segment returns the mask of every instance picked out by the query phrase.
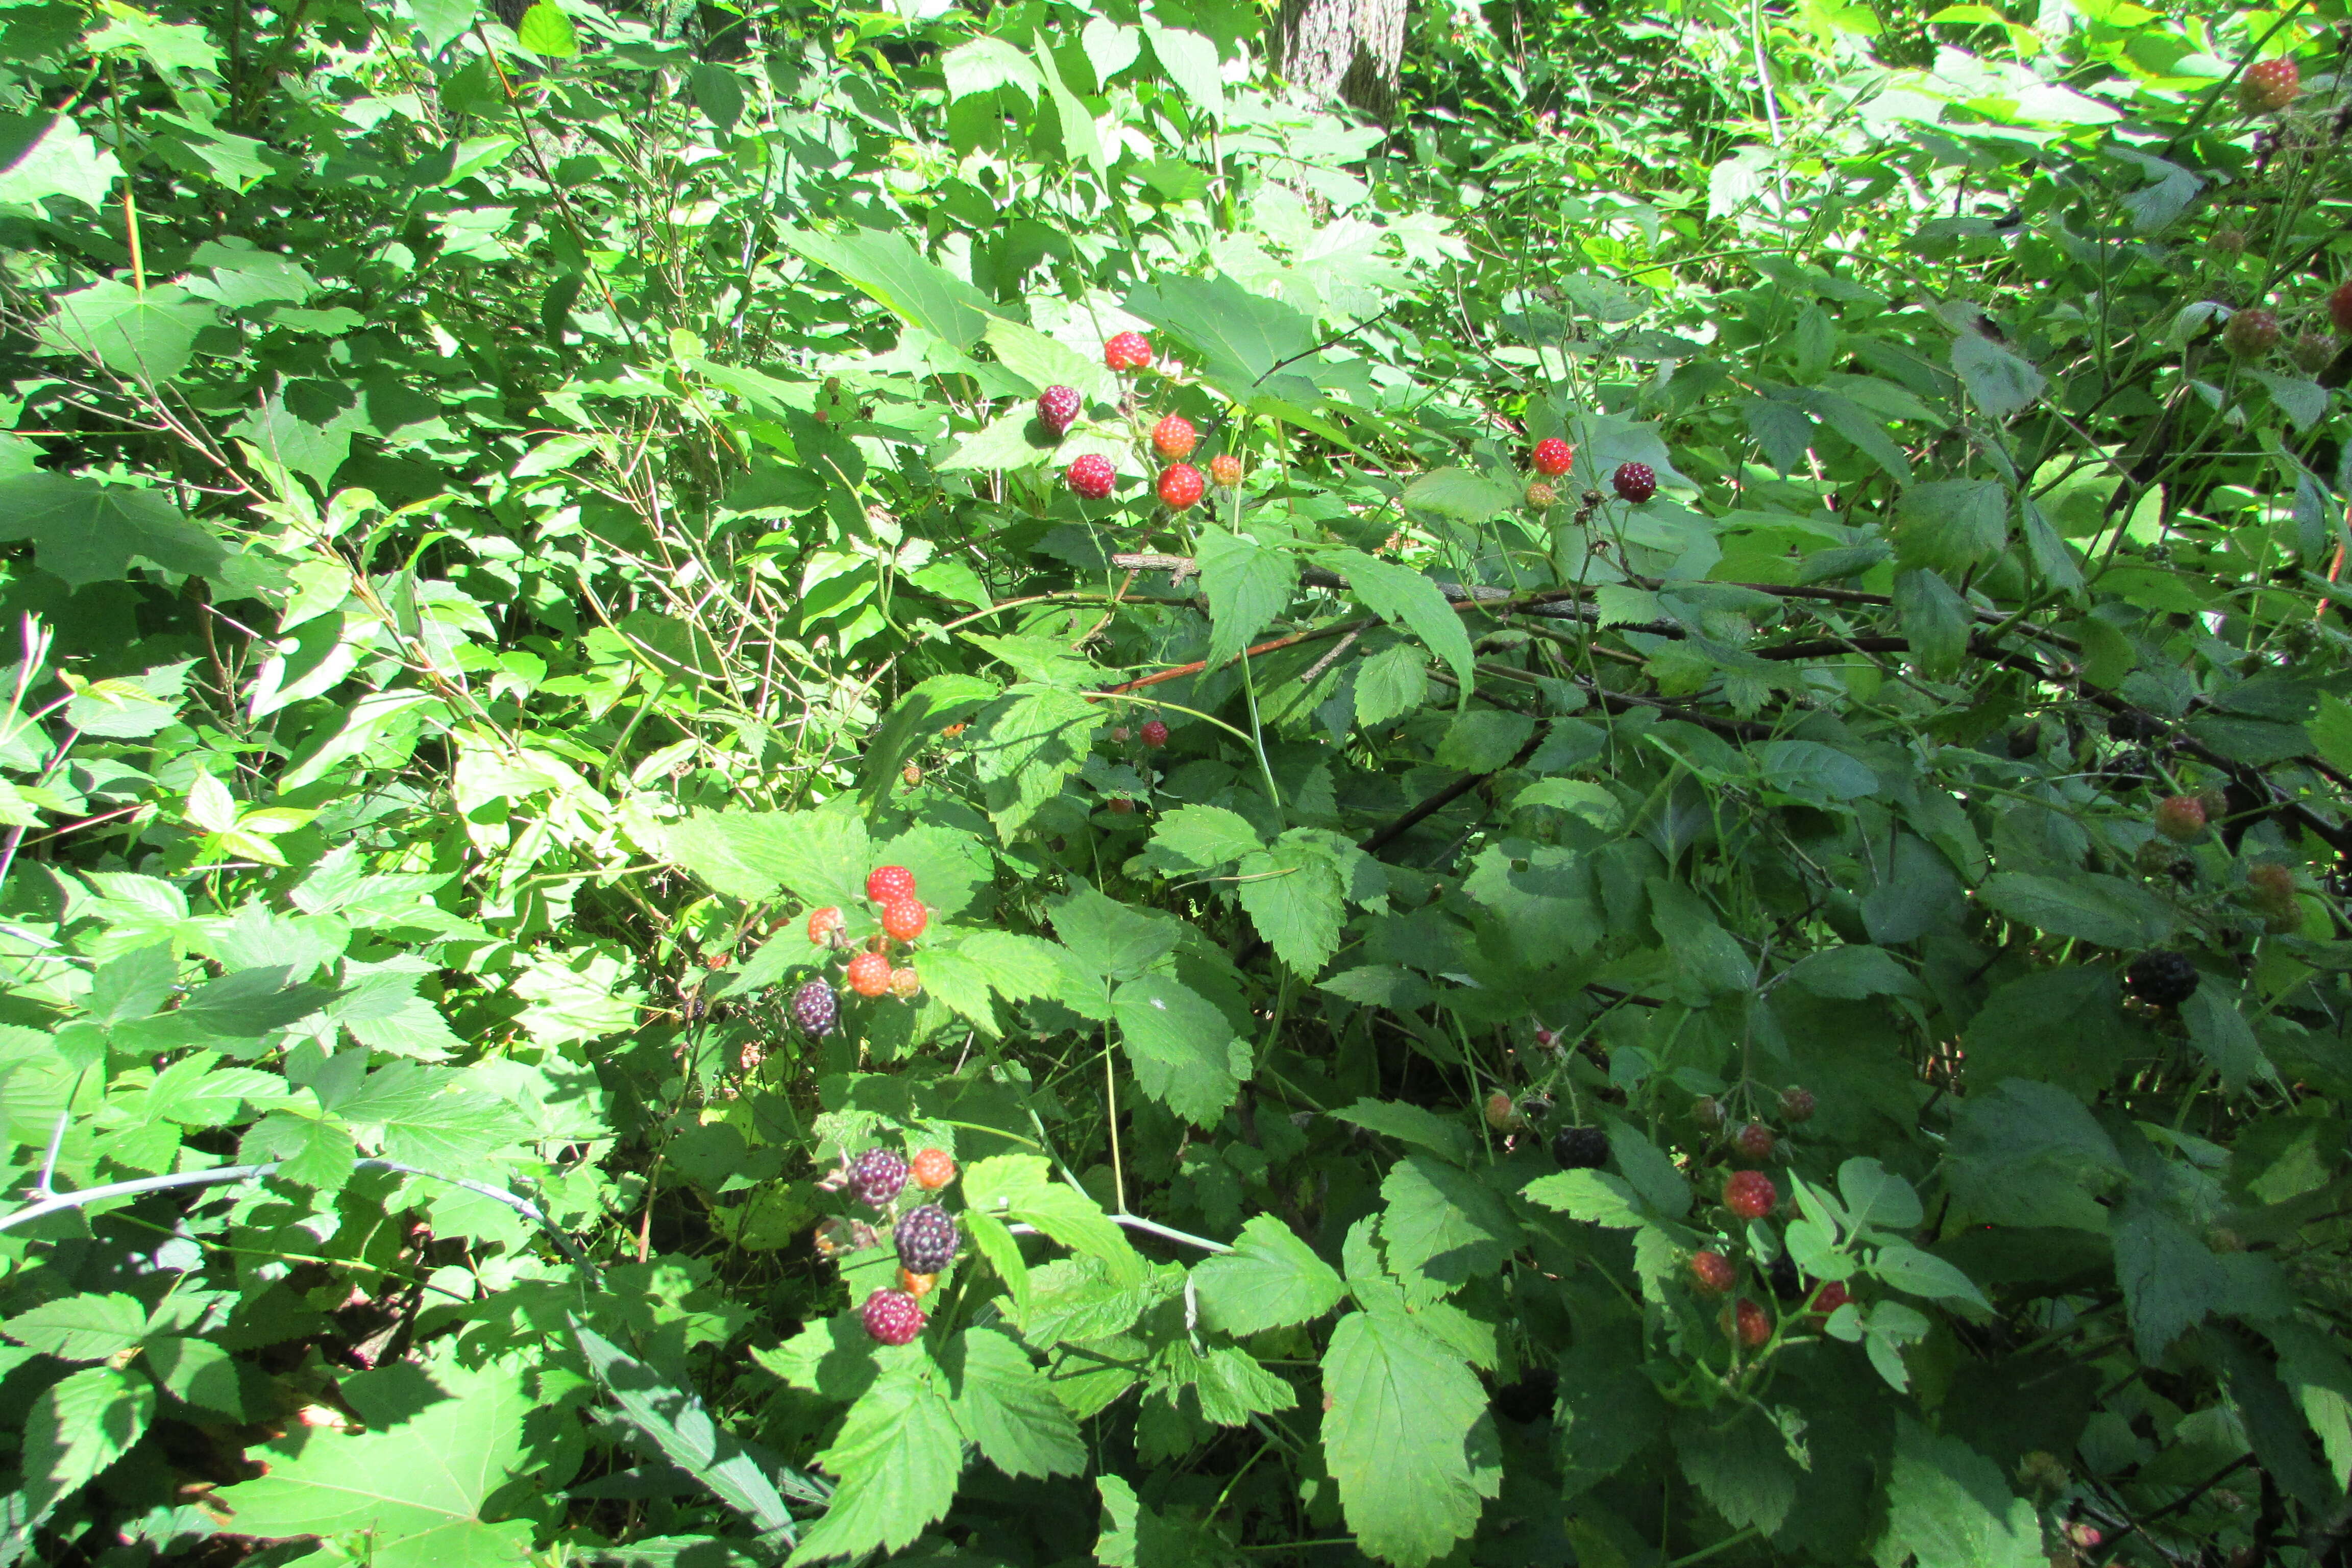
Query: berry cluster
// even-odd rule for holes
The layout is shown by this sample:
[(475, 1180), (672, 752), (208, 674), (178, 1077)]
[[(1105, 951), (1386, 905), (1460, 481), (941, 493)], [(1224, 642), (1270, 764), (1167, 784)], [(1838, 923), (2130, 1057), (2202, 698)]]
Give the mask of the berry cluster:
[[(953, 1157), (939, 1147), (921, 1147), (909, 1161), (893, 1150), (878, 1146), (861, 1152), (822, 1186), (845, 1189), (856, 1202), (884, 1214), (898, 1260), (898, 1289), (873, 1291), (860, 1310), (861, 1321), (871, 1337), (886, 1345), (905, 1345), (921, 1334), (927, 1320), (919, 1303), (935, 1287), (939, 1274), (951, 1264), (961, 1242), (960, 1227), (951, 1215), (937, 1201), (920, 1202), (888, 1221), (911, 1182), (918, 1193), (928, 1197), (952, 1184), (958, 1173)], [(820, 1256), (829, 1258), (877, 1246), (883, 1233), (862, 1220), (830, 1219), (819, 1225), (814, 1241)]]
[[(1155, 481), (1155, 494), (1172, 511), (1182, 512), (1201, 501), (1211, 483), (1229, 489), (1239, 486), (1244, 472), (1238, 456), (1222, 452), (1211, 458), (1206, 474), (1188, 461), (1201, 441), (1198, 427), (1182, 414), (1171, 412), (1150, 427), (1147, 442), (1151, 451), (1164, 465)], [(1087, 500), (1108, 500), (1117, 485), (1117, 468), (1110, 458), (1097, 452), (1076, 457), (1065, 469), (1065, 480), (1073, 491)], [(1068, 432), (1081, 411), (1084, 400), (1074, 388), (1059, 384), (1047, 387), (1036, 400), (1038, 425), (1056, 441)], [(1103, 355), (1106, 366), (1125, 375), (1149, 368), (1156, 356), (1148, 337), (1134, 331), (1122, 331), (1105, 342)]]
[[(929, 910), (915, 897), (915, 879), (906, 867), (887, 866), (872, 870), (866, 882), (866, 895), (878, 906), (878, 921), (883, 931), (849, 957), (842, 977), (849, 989), (868, 999), (887, 994), (903, 1000), (916, 997), (921, 991), (920, 974), (910, 965), (894, 965), (889, 952), (894, 944), (912, 944), (928, 928)], [(839, 997), (833, 984), (822, 976), (804, 983), (794, 993), (790, 1006), (795, 1026), (813, 1037), (823, 1038), (838, 1025)], [(850, 945), (844, 911), (836, 905), (814, 910), (807, 918), (806, 930), (812, 944), (845, 952)]]

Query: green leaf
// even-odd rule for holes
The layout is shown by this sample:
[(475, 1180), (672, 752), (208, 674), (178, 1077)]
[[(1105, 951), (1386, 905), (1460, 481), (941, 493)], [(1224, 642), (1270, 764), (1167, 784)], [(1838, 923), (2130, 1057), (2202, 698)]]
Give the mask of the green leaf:
[(1381, 1225), (1391, 1267), (1401, 1274), (1418, 1272), (1448, 1289), (1457, 1288), (1502, 1267), (1519, 1244), (1520, 1231), (1499, 1195), (1475, 1174), (1415, 1153), (1408, 1155), (1391, 1169), (1381, 1188), (1387, 1204)]
[(2148, 1200), (2134, 1193), (2114, 1212), (2113, 1238), (2116, 1276), (2123, 1291), (2137, 1353), (2144, 1362), (2157, 1363), (2177, 1337), (2211, 1313), (2227, 1310), (2232, 1297), (2231, 1279), (2221, 1258), (2180, 1223)]
[(205, 1340), (164, 1335), (148, 1342), (144, 1354), (146, 1363), (162, 1388), (184, 1403), (241, 1420), (247, 1418), (237, 1364), (226, 1351)]
[(1284, 1221), (1263, 1213), (1247, 1220), (1232, 1253), (1213, 1257), (1195, 1266), (1192, 1271), (1205, 1321), (1239, 1338), (1270, 1328), (1310, 1321), (1335, 1307), (1347, 1292), (1340, 1276), (1308, 1247)]
[[(1105, 404), (1117, 398), (1117, 376), (1097, 358), (1091, 358), (1027, 325), (997, 316), (987, 322), (983, 335), (1000, 364), (1022, 380), (1034, 395), (1055, 384), (1070, 386), (1090, 401)], [(974, 43), (998, 43), (1009, 59), (1030, 70), (1028, 59), (997, 40), (981, 39)], [(961, 48), (950, 53), (943, 63), (950, 66)]]
[(1257, 852), (1263, 846), (1256, 829), (1240, 814), (1221, 806), (1187, 804), (1161, 816), (1154, 830), (1150, 856), (1156, 866), (1183, 869), (1210, 869)]
[(1085, 969), (1113, 982), (1133, 979), (1174, 948), (1184, 933), (1183, 924), (1171, 916), (1111, 900), (1091, 888), (1081, 886), (1050, 910), (1055, 929), (1063, 944)]
[(2011, 1078), (1990, 1089), (1972, 1092), (1956, 1113), (1946, 1152), (1945, 1177), (1961, 1205), (1978, 1220), (2018, 1226), (2062, 1226), (2105, 1232), (2109, 1213), (2096, 1199), (2126, 1175), (2122, 1158), (2111, 1139), (2079, 1100), (2060, 1088)]
[(1067, 1408), (1057, 1400), (1044, 1375), (1032, 1364), (1027, 1352), (1002, 1331), (973, 1328), (953, 1340), (941, 1357), (941, 1367), (950, 1385), (952, 1414), (959, 1426), (990, 1461), (1010, 1477), (1076, 1474), (1086, 1468), (1088, 1451)]
[(1917, 1194), (1907, 1182), (1885, 1170), (1876, 1159), (1857, 1156), (1843, 1163), (1838, 1173), (1838, 1186), (1847, 1226), (1856, 1231), (1874, 1226), (1887, 1231), (1906, 1231), (1916, 1227), (1922, 1222), (1923, 1211)]
[(185, 518), (160, 491), (104, 485), (42, 470), (0, 481), (0, 539), (31, 539), (41, 567), (73, 586), (123, 578), (133, 557), (151, 561), (169, 571), (193, 575), (215, 574), (229, 553), (215, 538)]
[(1530, 1201), (1570, 1215), (1571, 1218), (1612, 1228), (1636, 1228), (1649, 1224), (1654, 1215), (1650, 1205), (1626, 1180), (1613, 1174), (1595, 1170), (1580, 1170), (1544, 1175), (1528, 1184), (1522, 1194)]
[(1326, 1464), (1339, 1489), (1348, 1524), (1364, 1552), (1411, 1568), (1447, 1553), (1454, 1542), (1470, 1534), (1496, 1479), (1475, 1472), (1467, 1444), (1486, 1412), (1487, 1396), (1465, 1362), (1394, 1308), (1353, 1312), (1339, 1320), (1321, 1362), (1327, 1405), (1322, 1426)]
[(697, 104), (722, 139), (730, 136), (746, 103), (741, 79), (733, 68), (724, 64), (707, 62), (693, 67), (688, 77), (690, 90)]
[[(1010, 85), (1034, 101), (1044, 91), (1044, 79), (1035, 64), (1013, 46), (995, 37), (983, 36), (972, 38), (946, 52), (939, 60), (950, 102)], [(1051, 382), (1035, 384), (1036, 390)]]
[(484, 1089), (467, 1074), (457, 1069), (425, 1068), (403, 1059), (370, 1074), (352, 1097), (333, 1100), (327, 1109), (355, 1130), (362, 1142), (379, 1145), (389, 1157), (436, 1172), (456, 1172), (526, 1131), (520, 1113), (509, 1102)]
[(212, 306), (175, 285), (152, 285), (142, 291), (123, 281), (104, 279), (55, 298), (54, 311), (42, 326), (42, 338), (56, 351), (89, 355), (121, 374), (149, 384), (160, 384), (180, 375), (193, 356), (195, 336), (217, 320)]
[(1914, 661), (1929, 677), (1944, 678), (1958, 670), (1967, 651), (1972, 617), (1966, 603), (1939, 574), (1928, 569), (1898, 571), (1895, 584), (1895, 605)]
[(921, 256), (901, 234), (859, 228), (843, 236), (788, 230), (781, 242), (814, 263), (835, 272), (898, 317), (961, 350), (970, 351), (979, 341), (997, 309), (985, 295)]
[(891, 1358), (877, 1379), (851, 1407), (833, 1445), (817, 1457), (819, 1465), (837, 1478), (838, 1485), (827, 1511), (807, 1531), (788, 1563), (796, 1565), (838, 1557), (858, 1557), (877, 1548), (896, 1552), (907, 1546), (952, 1504), (963, 1462), (963, 1440), (939, 1370), (919, 1351)]
[(524, 12), (516, 26), (517, 40), (523, 48), (545, 58), (572, 58), (580, 52), (575, 27), (567, 13), (550, 0), (538, 0)]
[(1505, 710), (1468, 709), (1456, 713), (1435, 750), (1434, 761), (1441, 766), (1478, 773), (1491, 773), (1507, 766), (1533, 739), (1536, 721), (1528, 715)]
[(11, 123), (0, 131), (0, 140), (16, 152), (0, 166), (0, 204), (33, 207), (53, 196), (68, 196), (86, 207), (98, 208), (106, 203), (121, 167), (111, 151), (102, 150), (68, 118), (62, 115), (0, 116)]
[(989, 787), (986, 801), (1001, 832), (1010, 834), (1024, 826), (1062, 787), (1064, 781), (1082, 765), (1095, 731), (1103, 723), (1102, 710), (1074, 691), (1016, 687), (990, 707), (976, 724), (972, 742), (975, 772)]
[(323, 986), (285, 984), (289, 972), (284, 966), (273, 965), (238, 971), (209, 982), (191, 992), (178, 1008), (160, 1020), (195, 1037), (244, 1040), (257, 1038), (317, 1013), (339, 994)]
[(1287, 550), (1261, 543), (1249, 535), (1231, 533), (1211, 524), (1201, 527), (1196, 552), (1212, 616), (1212, 635), (1206, 658), (1213, 668), (1238, 656), (1288, 604), (1298, 581), (1297, 561)]
[(1344, 889), (1338, 865), (1327, 847), (1293, 828), (1269, 848), (1254, 852), (1239, 861), (1236, 895), (1256, 929), (1285, 963), (1302, 977), (1312, 979), (1339, 947), (1344, 914)]
[(1702, 895), (1685, 884), (1654, 877), (1647, 883), (1652, 903), (1652, 919), (1675, 963), (1677, 989), (1696, 996), (1746, 991), (1754, 984), (1754, 964), (1738, 941), (1716, 921), (1713, 910)]
[(1367, 1098), (1328, 1113), (1336, 1120), (1345, 1121), (1402, 1142), (1427, 1149), (1457, 1164), (1468, 1163), (1473, 1149), (1471, 1135), (1459, 1122), (1441, 1118), (1424, 1107), (1406, 1102), (1384, 1102)]
[(1917, 995), (1922, 989), (1918, 981), (1884, 949), (1862, 943), (1819, 950), (1793, 965), (1786, 973), (1787, 982), (1821, 996), (1854, 1000), (1874, 995)]
[(775, 1462), (716, 1424), (693, 1391), (679, 1387), (573, 1318), (573, 1334), (599, 1382), (614, 1395), (627, 1424), (672, 1464), (695, 1478), (762, 1530), (789, 1543), (797, 1527), (770, 1475)]
[(1398, 500), (1402, 507), (1474, 527), (1500, 513), (1519, 507), (1524, 497), (1520, 491), (1502, 486), (1480, 472), (1463, 468), (1440, 468), (1423, 475), (1406, 486)]
[(1684, 1472), (1708, 1503), (1734, 1527), (1755, 1529), (1767, 1536), (1778, 1531), (1796, 1501), (1800, 1470), (1780, 1434), (1754, 1405), (1739, 1404), (1706, 1411), (1686, 1410), (1674, 1422), (1674, 1443)]
[(2340, 772), (2352, 772), (2352, 704), (2333, 695), (2322, 695), (2317, 712), (2306, 727), (2319, 756)]
[(1178, 981), (1158, 974), (1145, 974), (1123, 983), (1112, 995), (1113, 1015), (1136, 1079), (1144, 1091), (1197, 1126), (1212, 1126), (1232, 1103), (1249, 1068), (1249, 1049), (1220, 1009)]
[(2004, 422), (2038, 400), (2048, 383), (2032, 364), (1975, 331), (1959, 332), (1953, 344), (1949, 360), (1971, 399), (1990, 420)]
[(1871, 1262), (1871, 1272), (1894, 1289), (1933, 1300), (1958, 1301), (1990, 1311), (1990, 1305), (1979, 1289), (1962, 1270), (1947, 1260), (1906, 1244), (1890, 1244), (1878, 1248)]
[(1370, 656), (1358, 667), (1355, 691), (1357, 723), (1371, 731), (1419, 708), (1426, 700), (1429, 689), (1424, 651), (1416, 646), (1400, 643)]
[(1087, 106), (1065, 84), (1059, 68), (1042, 33), (1033, 33), (1033, 53), (1049, 100), (1054, 104), (1065, 154), (1072, 161), (1082, 162), (1100, 175), (1106, 168), (1105, 153), (1094, 119)]
[(29, 1309), (0, 1324), (0, 1333), (31, 1350), (69, 1361), (87, 1362), (106, 1360), (138, 1345), (145, 1337), (148, 1311), (140, 1302), (126, 1294), (79, 1294)]
[(1320, 562), (1347, 577), (1350, 592), (1370, 610), (1391, 623), (1405, 626), (1454, 670), (1465, 691), (1474, 681), (1474, 658), (1470, 640), (1459, 616), (1433, 581), (1408, 568), (1350, 550), (1323, 552)]
[(484, 1502), (522, 1467), (524, 1421), (535, 1406), (519, 1371), (499, 1363), (473, 1372), (444, 1358), (428, 1373), (439, 1389), (409, 1415), (382, 1422), (362, 1434), (346, 1435), (330, 1428), (301, 1428), (272, 1447), (268, 1475), (223, 1489), (215, 1495), (233, 1512), (236, 1530), (264, 1538), (369, 1532), (370, 1560), (376, 1568), (483, 1568), (512, 1563), (529, 1549), (533, 1529), (527, 1520), (491, 1523), (484, 1515)]
[(136, 1443), (152, 1421), (156, 1405), (155, 1387), (145, 1378), (109, 1365), (79, 1370), (35, 1395), (25, 1417), (21, 1452), (22, 1489), (26, 1509), (37, 1518), (110, 1467)]
[(883, 721), (869, 733), (861, 767), (861, 793), (870, 810), (881, 804), (899, 781), (906, 761), (949, 724), (966, 720), (998, 694), (1000, 688), (993, 682), (973, 676), (949, 673), (931, 676), (907, 691)]
[(1956, 1437), (1935, 1436), (1906, 1416), (1898, 1415), (1892, 1470), (1888, 1481), (1886, 1526), (1874, 1555), (1880, 1563), (1899, 1563), (1907, 1552), (1915, 1556), (1918, 1568), (2043, 1568), (2042, 1528), (2033, 1504), (2011, 1494), (1997, 1466)]
[(2256, 1078), (2273, 1079), (2276, 1076), (2233, 994), (2234, 988), (2209, 974), (2179, 1009), (2192, 1042), (2220, 1073), (2225, 1089), (2231, 1094), (2242, 1093)]
[(865, 823), (854, 815), (838, 810), (782, 813), (728, 809), (700, 813), (667, 829), (666, 841), (669, 857), (716, 891), (750, 902), (769, 900), (788, 888), (814, 902), (849, 907), (860, 901), (870, 847)]
[(2003, 916), (2060, 936), (2074, 937), (2106, 947), (2131, 950), (2158, 943), (2170, 934), (2175, 919), (2163, 902), (2141, 888), (2119, 879), (2091, 873), (2074, 873), (2063, 879), (2027, 872), (1999, 872), (1987, 879), (1979, 890), (1983, 902)]

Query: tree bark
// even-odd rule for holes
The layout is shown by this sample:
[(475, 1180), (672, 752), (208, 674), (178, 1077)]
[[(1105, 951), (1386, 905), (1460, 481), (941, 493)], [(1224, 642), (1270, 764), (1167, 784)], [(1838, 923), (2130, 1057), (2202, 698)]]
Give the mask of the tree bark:
[(1318, 100), (1335, 96), (1384, 124), (1391, 120), (1396, 108), (1406, 11), (1405, 0), (1284, 0), (1276, 32), (1276, 67), (1297, 92)]

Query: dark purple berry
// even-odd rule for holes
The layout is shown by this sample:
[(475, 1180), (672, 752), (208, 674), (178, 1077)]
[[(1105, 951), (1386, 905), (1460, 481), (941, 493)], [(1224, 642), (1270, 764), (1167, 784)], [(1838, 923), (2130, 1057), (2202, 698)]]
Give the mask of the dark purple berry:
[(1081, 410), (1082, 401), (1079, 394), (1070, 386), (1057, 384), (1047, 387), (1037, 399), (1036, 411), (1039, 421), (1056, 438), (1066, 433)]
[(874, 1339), (885, 1345), (897, 1346), (909, 1343), (922, 1332), (927, 1318), (913, 1296), (901, 1290), (875, 1290), (860, 1310), (863, 1325)]
[(1654, 471), (1649, 465), (1630, 461), (1621, 465), (1613, 473), (1612, 485), (1619, 497), (1628, 502), (1635, 504), (1645, 502), (1655, 493), (1656, 482)]
[(1609, 1137), (1603, 1129), (1588, 1126), (1570, 1126), (1557, 1132), (1551, 1142), (1551, 1151), (1561, 1168), (1571, 1170), (1598, 1168), (1606, 1163), (1610, 1153)]
[(903, 1157), (887, 1149), (877, 1148), (866, 1151), (853, 1161), (848, 1171), (848, 1188), (858, 1200), (877, 1209), (887, 1207), (905, 1186), (909, 1169)]
[(2201, 979), (2201, 973), (2186, 955), (2171, 951), (2156, 951), (2142, 955), (2129, 965), (2124, 973), (2124, 987), (2137, 999), (2158, 1007), (2177, 1007), (2195, 992)]
[(821, 978), (808, 981), (794, 992), (791, 1004), (791, 1013), (796, 1026), (813, 1037), (821, 1038), (832, 1032), (838, 1019), (838, 1004), (836, 994), (829, 983)]
[(894, 1237), (899, 1262), (908, 1272), (919, 1275), (937, 1274), (952, 1262), (961, 1240), (956, 1221), (939, 1205), (924, 1205), (908, 1211), (897, 1224)]

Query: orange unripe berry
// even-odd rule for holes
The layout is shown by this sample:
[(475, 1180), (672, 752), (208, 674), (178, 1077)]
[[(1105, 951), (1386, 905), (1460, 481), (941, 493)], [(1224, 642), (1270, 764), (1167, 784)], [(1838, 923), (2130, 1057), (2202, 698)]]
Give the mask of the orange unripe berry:
[(2204, 803), (2193, 795), (2173, 795), (2161, 800), (2154, 810), (2154, 826), (2164, 837), (2176, 842), (2189, 842), (2203, 837), (2209, 821)]
[(845, 978), (850, 987), (859, 994), (869, 998), (882, 995), (889, 987), (892, 966), (888, 958), (880, 953), (868, 951), (860, 952), (851, 959), (846, 968)]
[(1723, 1192), (1723, 1204), (1735, 1215), (1743, 1219), (1755, 1220), (1769, 1215), (1777, 1205), (1779, 1194), (1770, 1178), (1760, 1172), (1742, 1171), (1732, 1173), (1726, 1180)]
[(918, 1152), (910, 1163), (910, 1174), (919, 1186), (930, 1191), (936, 1191), (950, 1184), (958, 1173), (955, 1162), (945, 1151), (933, 1147), (927, 1147)]
[(1157, 423), (1151, 434), (1151, 443), (1155, 451), (1164, 459), (1176, 460), (1188, 457), (1197, 446), (1197, 431), (1193, 425), (1181, 414), (1171, 413)]
[(915, 1274), (902, 1267), (898, 1271), (898, 1281), (900, 1289), (918, 1300), (928, 1294), (935, 1286), (937, 1276), (930, 1274)]
[(912, 942), (922, 934), (928, 924), (928, 911), (926, 907), (913, 898), (899, 898), (886, 903), (881, 910), (881, 921), (886, 933), (895, 942)]
[(807, 921), (808, 939), (814, 943), (823, 945), (828, 943), (834, 934), (841, 930), (844, 924), (844, 917), (840, 908), (834, 906), (827, 906), (812, 911)]
[(894, 996), (903, 1000), (910, 1000), (921, 993), (921, 982), (919, 973), (913, 967), (898, 967), (889, 972), (888, 989)]
[(1706, 1295), (1721, 1295), (1730, 1290), (1737, 1282), (1737, 1269), (1722, 1253), (1709, 1249), (1698, 1252), (1691, 1258), (1688, 1267), (1695, 1288)]
[(1213, 482), (1221, 487), (1233, 488), (1240, 485), (1243, 476), (1243, 466), (1239, 457), (1230, 453), (1220, 453), (1210, 459), (1209, 473)]

